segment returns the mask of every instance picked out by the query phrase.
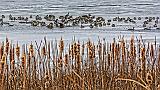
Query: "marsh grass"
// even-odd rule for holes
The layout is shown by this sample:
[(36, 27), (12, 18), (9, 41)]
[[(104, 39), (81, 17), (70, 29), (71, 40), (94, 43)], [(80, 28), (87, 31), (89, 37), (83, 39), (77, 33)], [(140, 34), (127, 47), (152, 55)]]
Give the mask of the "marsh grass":
[(80, 43), (80, 41), (75, 41), (75, 40), (66, 47), (62, 37), (58, 42), (57, 40), (53, 41), (49, 41), (45, 38), (39, 43), (35, 42), (35, 45), (31, 42), (30, 46), (25, 44), (21, 46), (18, 43), (15, 45), (6, 38), (6, 41), (1, 41), (0, 52), (0, 89), (3, 90), (160, 90), (160, 49), (157, 44), (155, 38), (155, 43), (151, 43), (145, 44), (141, 36), (137, 41), (133, 35), (128, 43), (123, 37), (117, 39), (113, 39), (113, 42), (106, 42), (105, 39), (101, 40), (99, 39), (97, 44), (94, 43), (97, 43), (90, 40), (86, 42)]

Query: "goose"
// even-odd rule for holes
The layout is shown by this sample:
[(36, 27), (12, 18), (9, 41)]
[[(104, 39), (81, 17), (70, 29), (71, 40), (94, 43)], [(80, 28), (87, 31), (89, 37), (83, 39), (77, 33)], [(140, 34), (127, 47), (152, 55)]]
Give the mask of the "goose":
[(108, 22), (111, 22), (111, 20), (108, 20)]
[(115, 27), (115, 24), (112, 24), (112, 27)]
[(138, 20), (141, 20), (141, 17), (138, 17)]
[(5, 18), (4, 14), (3, 16), (2, 14), (2, 18)]
[(34, 26), (38, 26), (39, 24), (39, 22), (34, 20), (34, 21), (31, 22), (31, 25)]
[(154, 27), (157, 27), (157, 24), (154, 24)]
[(153, 17), (151, 18), (154, 20), (157, 18)]
[(128, 23), (128, 20), (124, 20), (125, 23)]
[(114, 20), (112, 21), (117, 21), (117, 17), (116, 17), (112, 19)]
[(41, 27), (42, 26), (46, 26), (46, 23), (44, 22), (40, 22)]
[(146, 24), (144, 22), (143, 27), (146, 27)]
[(152, 18), (150, 17), (148, 21), (148, 22), (152, 22)]
[(27, 16), (24, 20), (27, 22), (28, 21), (28, 17)]
[(63, 18), (68, 19), (69, 15), (69, 11), (65, 16), (65, 17)]
[(152, 30), (149, 28), (144, 28), (144, 30)]
[(20, 16), (16, 18), (18, 19), (16, 20), (22, 20), (21, 16)]
[(66, 17), (63, 16), (59, 16), (59, 19), (64, 19)]
[(73, 16), (69, 16), (68, 19), (73, 19)]
[(23, 21), (24, 19), (25, 21), (25, 17), (21, 17)]
[(155, 29), (160, 30), (160, 28), (158, 27)]
[(93, 28), (94, 27), (91, 23), (90, 26), (90, 28)]
[(155, 23), (158, 24), (158, 20), (159, 19), (155, 20)]
[(0, 23), (1, 21), (0, 25), (3, 25), (3, 19), (0, 19)]
[(50, 29), (54, 28), (53, 27), (53, 23), (50, 23), (46, 26)]
[(48, 20), (48, 16), (49, 17), (47, 14), (45, 17), (44, 15), (44, 19)]
[(64, 28), (64, 24), (63, 23), (59, 23), (59, 27), (62, 28)]
[(12, 24), (7, 24), (10, 26), (15, 26)]
[(54, 21), (55, 20), (55, 16), (53, 15), (49, 15), (47, 18), (48, 21)]
[(122, 19), (123, 20), (125, 20), (124, 16)]
[(137, 18), (135, 17), (132, 19), (137, 20)]
[(13, 16), (10, 14), (9, 16), (9, 20), (13, 20)]
[(14, 22), (16, 20), (18, 19), (15, 17), (13, 17)]
[(106, 22), (103, 22), (103, 26), (106, 26)]
[(98, 25), (96, 21), (94, 23), (95, 28), (96, 27), (98, 27)]
[(99, 25), (99, 27), (102, 27), (102, 22), (100, 22)]
[(30, 18), (32, 18), (32, 15), (30, 15)]
[(123, 21), (122, 18), (118, 18), (118, 22), (122, 22)]
[(148, 21), (145, 21), (142, 23), (147, 24), (148, 24)]
[(107, 25), (109, 26), (110, 24), (108, 21)]
[(156, 19), (159, 19), (159, 17), (156, 17)]
[(42, 18), (38, 15), (36, 15), (36, 20), (42, 20)]
[(83, 24), (82, 26), (81, 24), (81, 28), (84, 28)]
[(135, 30), (134, 26), (133, 28), (127, 29), (133, 31)]
[(149, 17), (145, 17), (145, 19), (149, 19)]

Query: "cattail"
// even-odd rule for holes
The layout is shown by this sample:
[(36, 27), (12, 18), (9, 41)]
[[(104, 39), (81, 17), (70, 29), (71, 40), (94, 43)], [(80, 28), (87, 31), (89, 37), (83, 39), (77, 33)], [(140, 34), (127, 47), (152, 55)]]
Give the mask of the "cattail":
[(108, 70), (109, 68), (111, 64), (110, 65), (111, 61), (111, 55), (112, 54), (108, 53)]
[(10, 53), (10, 57), (9, 55), (10, 64), (12, 61), (12, 57), (13, 53), (12, 49), (12, 45), (11, 43)]
[(141, 55), (142, 59), (141, 57), (142, 67), (142, 76), (144, 79), (146, 75), (145, 74), (146, 67), (145, 66), (146, 63), (145, 58), (145, 48), (142, 48), (141, 51)]
[(50, 53), (51, 55), (50, 49), (51, 51), (50, 46), (50, 42), (48, 42), (48, 56), (49, 60), (51, 57)]
[(14, 49), (15, 50), (14, 46), (13, 44), (12, 53), (12, 62), (11, 63), (14, 67), (15, 62), (14, 57), (15, 53)]
[(83, 41), (82, 50), (82, 55), (84, 55), (84, 50), (85, 46)]
[(20, 48), (18, 44), (18, 43), (17, 41), (16, 51), (16, 55), (19, 59), (20, 55)]
[[(58, 44), (58, 50), (57, 47), (57, 43), (55, 43), (55, 49), (52, 42), (50, 47), (50, 42), (46, 43), (46, 38), (43, 46), (41, 46), (42, 41), (39, 45), (36, 42), (36, 48), (32, 43), (28, 46), (23, 45), (21, 50), (17, 42), (15, 49), (14, 44), (10, 43), (7, 38), (5, 44), (3, 41), (0, 47), (0, 90), (11, 89), (16, 89), (14, 90), (21, 89), (31, 89), (35, 90), (40, 89), (51, 89), (58, 90), (65, 89), (63, 90), (78, 89), (84, 90), (87, 89), (92, 90), (92, 89), (96, 90), (100, 90), (102, 89), (106, 90), (125, 89), (141, 89), (145, 88), (147, 90), (159, 90), (160, 88), (160, 78), (159, 80), (160, 74), (160, 48), (154, 48), (154, 45), (149, 43), (147, 48), (146, 44), (138, 38), (136, 42), (134, 40), (134, 36), (132, 36), (129, 42), (125, 41), (122, 37), (119, 43), (114, 38), (112, 43), (107, 43), (107, 46), (104, 39), (104, 41), (99, 40), (97, 44), (89, 40), (85, 43), (80, 44), (80, 41), (69, 44), (69, 48), (65, 49), (64, 42), (62, 38)], [(20, 59), (21, 63), (15, 64), (15, 56), (16, 55), (19, 62)], [(150, 59), (156, 63), (149, 63)], [(47, 62), (52, 59), (54, 63)], [(60, 85), (62, 87), (53, 87), (56, 85)], [(53, 55), (53, 59), (49, 57)], [(65, 50), (69, 50), (65, 52), (64, 54), (64, 50)], [(9, 43), (9, 48), (8, 45), (8, 41)], [(16, 67), (13, 66), (16, 65)]]
[(0, 49), (0, 53), (1, 59), (4, 53), (4, 43), (3, 41)]
[(68, 54), (66, 54), (65, 57), (64, 62), (65, 60), (65, 66), (67, 66), (69, 61), (68, 60)]
[(29, 65), (30, 65), (31, 59), (32, 55), (31, 57), (30, 51), (27, 56), (28, 56), (27, 59)]
[(112, 73), (114, 77), (114, 75), (115, 63), (115, 37), (114, 40), (112, 44), (112, 57), (113, 61), (112, 66)]
[(160, 66), (160, 49), (159, 47), (158, 58), (158, 66)]
[(63, 65), (62, 61), (63, 62), (61, 55), (58, 59), (58, 66), (60, 67), (64, 66)]
[(133, 51), (133, 55), (135, 59), (136, 57), (136, 47), (134, 45), (133, 49), (134, 47)]
[(64, 42), (61, 36), (61, 39), (59, 43), (59, 46), (60, 54), (61, 56), (64, 49)]
[[(6, 55), (5, 53), (2, 57), (0, 65), (0, 78), (1, 80), (2, 75), (4, 71), (4, 66), (6, 63)], [(1, 82), (1, 81), (0, 80), (0, 82)]]
[(153, 45), (151, 43), (151, 48), (150, 52), (151, 60), (155, 59), (154, 58), (154, 52)]
[(145, 62), (145, 48), (143, 48), (142, 47), (141, 52), (142, 61)]
[(30, 51), (32, 58), (34, 55), (34, 51), (32, 43), (31, 44), (29, 48), (29, 53)]
[(92, 57), (92, 46), (90, 44), (89, 51), (89, 58), (91, 61)]
[(134, 36), (132, 36), (130, 42), (130, 53), (131, 51), (130, 55), (133, 56), (134, 54)]
[(77, 51), (79, 55), (80, 53), (80, 42), (78, 40), (77, 47)]
[(77, 44), (78, 43), (74, 42), (73, 47), (73, 52), (74, 58), (77, 54)]
[(6, 46), (5, 51), (8, 56), (9, 46), (9, 42), (7, 37), (6, 39)]
[(26, 64), (26, 54), (24, 52), (21, 58), (22, 62), (22, 63), (23, 68)]
[(72, 53), (70, 43), (69, 46), (69, 50), (68, 48), (69, 54), (68, 53), (69, 57), (69, 61), (71, 57), (72, 57), (71, 54)]
[(125, 62), (126, 53), (125, 48), (125, 43), (123, 38), (121, 43), (122, 53), (122, 66), (124, 66)]
[(43, 46), (41, 51), (43, 56), (44, 56), (48, 53), (46, 53), (46, 49), (45, 46)]
[(76, 55), (77, 65), (77, 72), (79, 75), (80, 71), (81, 61), (80, 54), (78, 54)]
[(6, 54), (3, 54), (1, 61), (1, 63), (3, 66), (6, 62)]
[(71, 54), (73, 60), (74, 57), (74, 45), (72, 43), (71, 48)]
[(95, 45), (93, 43), (93, 58), (97, 57), (96, 56), (95, 49)]

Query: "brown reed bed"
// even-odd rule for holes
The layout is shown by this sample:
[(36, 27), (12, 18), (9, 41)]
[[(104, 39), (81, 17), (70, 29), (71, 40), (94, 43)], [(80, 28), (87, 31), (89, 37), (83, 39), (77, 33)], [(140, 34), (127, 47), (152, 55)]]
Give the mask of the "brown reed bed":
[(47, 41), (46, 38), (40, 43), (35, 42), (35, 44), (31, 43), (30, 45), (23, 44), (21, 47), (18, 43), (15, 45), (6, 38), (6, 41), (1, 42), (0, 51), (0, 90), (160, 90), (160, 48), (157, 43), (151, 43), (145, 44), (142, 38), (136, 39), (133, 35), (128, 43), (123, 36), (117, 40), (113, 39), (113, 42), (106, 42), (105, 39), (99, 40), (97, 44), (89, 39), (87, 42), (80, 43), (79, 41), (73, 41), (66, 49), (63, 38), (58, 41), (52, 42), (54, 41)]

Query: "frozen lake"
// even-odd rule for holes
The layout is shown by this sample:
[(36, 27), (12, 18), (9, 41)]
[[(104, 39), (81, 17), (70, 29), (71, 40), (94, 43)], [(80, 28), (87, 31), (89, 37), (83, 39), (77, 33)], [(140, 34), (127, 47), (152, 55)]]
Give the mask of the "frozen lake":
[(70, 15), (75, 15), (88, 14), (88, 13), (96, 15), (105, 16), (111, 16), (116, 15), (114, 16), (121, 15), (132, 15), (136, 16), (153, 15), (160, 15), (160, 1), (158, 0), (0, 0), (0, 13), (3, 14), (7, 14), (26, 15), (35, 15), (40, 14), (38, 15), (51, 14), (60, 15), (65, 14), (69, 12), (72, 14)]
[[(98, 16), (108, 17), (119, 16), (159, 16), (160, 14), (160, 0), (0, 0), (0, 14), (9, 15), (9, 14), (26, 16), (33, 15), (44, 15), (49, 14), (60, 15), (64, 15), (69, 12), (72, 15), (76, 16), (90, 13), (90, 14)], [(134, 32), (128, 31), (124, 31), (123, 29), (115, 30), (108, 29), (108, 30), (104, 29), (102, 30), (98, 29), (94, 30), (88, 29), (84, 30), (78, 29), (72, 28), (74, 29), (56, 29), (52, 30), (45, 28), (25, 26), (18, 26), (8, 27), (0, 26), (0, 40), (5, 40), (6, 35), (11, 40), (14, 42), (18, 41), (22, 43), (29, 43), (32, 41), (39, 41), (45, 37), (45, 36), (50, 40), (54, 40), (55, 38), (60, 39), (60, 37), (63, 37), (67, 42), (72, 40), (74, 36), (79, 40), (81, 41), (85, 41), (89, 38), (92, 40), (98, 40), (98, 37), (102, 38), (106, 38), (107, 42), (108, 41), (112, 40), (115, 36), (116, 39), (119, 35), (123, 35), (128, 39), (133, 34), (136, 36), (142, 35), (144, 39), (150, 41), (154, 41), (155, 35), (157, 38), (158, 42), (160, 42), (160, 31), (147, 31), (143, 32), (143, 31), (139, 32), (139, 31)]]

